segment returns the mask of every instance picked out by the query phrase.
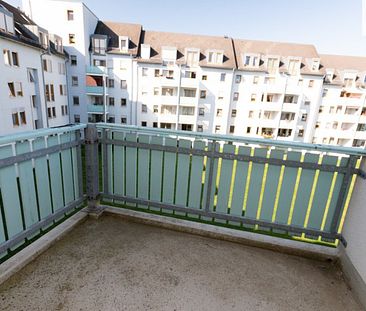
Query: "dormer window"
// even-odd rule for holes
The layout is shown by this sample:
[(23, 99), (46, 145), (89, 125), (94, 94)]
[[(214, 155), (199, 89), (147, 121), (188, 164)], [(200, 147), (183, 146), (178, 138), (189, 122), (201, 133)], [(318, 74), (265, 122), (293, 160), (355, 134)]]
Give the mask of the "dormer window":
[(253, 55), (247, 54), (243, 56), (243, 62), (244, 66), (249, 67), (258, 67), (259, 65), (259, 55)]
[(198, 66), (199, 62), (199, 54), (200, 54), (199, 50), (188, 50), (187, 49), (185, 59), (186, 57), (186, 62), (187, 66), (193, 67)]
[(145, 59), (149, 59), (150, 57), (151, 48), (150, 45), (146, 44), (141, 44), (141, 58)]
[(127, 37), (119, 37), (120, 49), (121, 51), (126, 52), (128, 51), (129, 45), (129, 38)]
[(15, 33), (14, 28), (14, 21), (13, 14), (7, 10), (3, 7), (0, 6), (0, 30), (3, 31), (13, 34)]
[(352, 87), (353, 85), (354, 79), (350, 78), (345, 78), (344, 81), (344, 86), (347, 87)]
[(172, 47), (164, 46), (166, 47), (162, 47), (162, 57), (163, 61), (170, 62), (174, 61), (175, 62), (177, 58), (177, 49), (176, 47)]
[(42, 47), (47, 48), (49, 44), (48, 39), (48, 35), (46, 33), (40, 32), (39, 33), (39, 41)]
[(291, 75), (297, 75), (299, 73), (300, 67), (300, 60), (298, 59), (290, 59), (288, 63), (288, 73)]
[(318, 71), (319, 69), (320, 64), (320, 60), (318, 59), (313, 59), (312, 61), (312, 65), (311, 70), (314, 71)]
[(223, 52), (221, 51), (208, 51), (208, 58), (207, 62), (210, 64), (222, 64), (223, 62)]
[(93, 53), (98, 54), (104, 55), (106, 52), (106, 38), (102, 37), (93, 37), (92, 40), (92, 47)]
[(267, 59), (267, 69), (270, 74), (276, 73), (277, 69), (278, 69), (279, 63), (277, 58), (273, 58), (271, 57)]

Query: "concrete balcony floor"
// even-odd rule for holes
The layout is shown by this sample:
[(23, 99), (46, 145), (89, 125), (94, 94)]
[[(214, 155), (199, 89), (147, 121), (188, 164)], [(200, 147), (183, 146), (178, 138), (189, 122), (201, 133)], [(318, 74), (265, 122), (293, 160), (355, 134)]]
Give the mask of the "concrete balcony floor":
[(343, 280), (340, 272), (333, 264), (306, 259), (242, 245), (168, 230), (143, 224), (133, 223), (114, 216), (103, 216), (97, 220), (89, 219), (79, 225), (57, 243), (11, 278), (0, 287), (0, 310), (272, 310), (362, 310), (355, 300)]

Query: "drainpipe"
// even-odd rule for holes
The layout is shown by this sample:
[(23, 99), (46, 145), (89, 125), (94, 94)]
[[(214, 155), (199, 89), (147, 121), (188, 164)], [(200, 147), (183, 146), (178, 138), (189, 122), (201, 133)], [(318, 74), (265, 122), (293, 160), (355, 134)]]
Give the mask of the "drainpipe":
[(43, 56), (46, 55), (50, 55), (49, 48), (48, 49), (46, 52), (41, 53), (40, 57), (41, 65), (42, 78), (44, 95), (45, 105), (46, 123), (46, 127), (49, 128), (48, 114), (47, 105), (47, 100), (46, 91), (45, 78), (43, 66)]
[[(177, 97), (178, 95), (177, 104), (177, 108), (176, 125), (175, 129), (178, 130), (179, 121), (180, 111), (180, 103), (181, 89), (182, 71), (182, 64), (180, 64), (179, 67), (179, 79), (178, 88)], [(198, 91), (197, 93), (199, 92), (199, 88), (197, 91)], [(198, 109), (198, 104), (197, 107)]]
[[(138, 126), (137, 121), (138, 104), (139, 92), (139, 80), (138, 73), (139, 67), (136, 61), (136, 67), (137, 75), (136, 82), (136, 86), (135, 90), (136, 94), (135, 108), (134, 125)], [(130, 110), (131, 112), (131, 118), (130, 122), (132, 125), (132, 105), (133, 101), (132, 100), (130, 104), (131, 106)], [(132, 67), (132, 71), (131, 75), (133, 79), (133, 73), (134, 69)], [(134, 84), (132, 80), (132, 88)]]
[(233, 102), (232, 98), (233, 94), (233, 90), (235, 78), (236, 72), (235, 74), (235, 69), (232, 70), (232, 75), (231, 88), (229, 100), (229, 110), (227, 116), (226, 130), (226, 134), (229, 134), (230, 136), (230, 133), (228, 133), (228, 129), (230, 132), (230, 121), (231, 117), (232, 103)]

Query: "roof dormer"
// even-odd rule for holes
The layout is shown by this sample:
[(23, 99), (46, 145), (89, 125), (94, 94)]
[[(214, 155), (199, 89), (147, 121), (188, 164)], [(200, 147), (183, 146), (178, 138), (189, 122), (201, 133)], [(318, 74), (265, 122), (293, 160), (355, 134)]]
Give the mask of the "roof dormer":
[(207, 63), (210, 64), (217, 64), (221, 65), (223, 63), (223, 59), (224, 53), (222, 50), (208, 50), (207, 53)]
[(278, 70), (280, 62), (280, 58), (281, 57), (277, 56), (268, 55), (266, 59), (266, 66), (268, 73), (273, 74), (275, 74)]
[(290, 75), (297, 75), (300, 73), (301, 65), (301, 58), (299, 57), (289, 57), (287, 63), (287, 70)]
[(320, 65), (320, 59), (318, 58), (313, 58), (311, 61), (311, 71), (319, 71)]
[(187, 48), (185, 51), (185, 61), (187, 66), (191, 67), (195, 67), (199, 65), (200, 57), (200, 50), (196, 48)]
[(141, 58), (144, 59), (149, 59), (151, 55), (151, 46), (147, 44), (141, 44)]
[(260, 56), (259, 54), (247, 53), (245, 54), (243, 54), (242, 57), (243, 66), (246, 67), (255, 68), (259, 67), (260, 61)]
[(119, 47), (121, 52), (128, 52), (129, 48), (129, 38), (126, 36), (119, 36)]
[(175, 62), (177, 58), (177, 48), (175, 47), (167, 46), (163, 46), (161, 49), (162, 56), (162, 60), (168, 62)]
[(9, 32), (7, 33), (15, 34), (14, 26), (14, 22), (13, 13), (10, 12), (2, 6), (0, 6), (0, 31)]

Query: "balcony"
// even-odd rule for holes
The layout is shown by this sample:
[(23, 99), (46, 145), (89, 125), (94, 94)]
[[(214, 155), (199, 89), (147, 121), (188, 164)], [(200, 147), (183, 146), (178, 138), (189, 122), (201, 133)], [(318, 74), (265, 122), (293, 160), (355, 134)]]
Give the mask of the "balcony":
[[(365, 150), (259, 139), (114, 125), (101, 123), (96, 125), (82, 125), (36, 131), (0, 138), (0, 187), (1, 191), (0, 244), (0, 298), (3, 309), (85, 309), (92, 310), (131, 309), (227, 309), (300, 310), (363, 310), (355, 297), (364, 303), (366, 295), (362, 290), (366, 280), (364, 254), (366, 250), (364, 195)], [(341, 267), (331, 264), (328, 260), (341, 262)], [(343, 270), (347, 283), (341, 276)]]
[(104, 112), (105, 106), (103, 105), (99, 105), (89, 104), (87, 107), (87, 111), (88, 113), (97, 114), (104, 114)]
[(86, 86), (86, 93), (87, 95), (91, 95), (92, 97), (92, 95), (103, 96), (104, 94), (104, 87), (102, 86)]
[(86, 66), (86, 74), (88, 75), (99, 76), (107, 75), (106, 71), (105, 71), (104, 67), (92, 66)]

